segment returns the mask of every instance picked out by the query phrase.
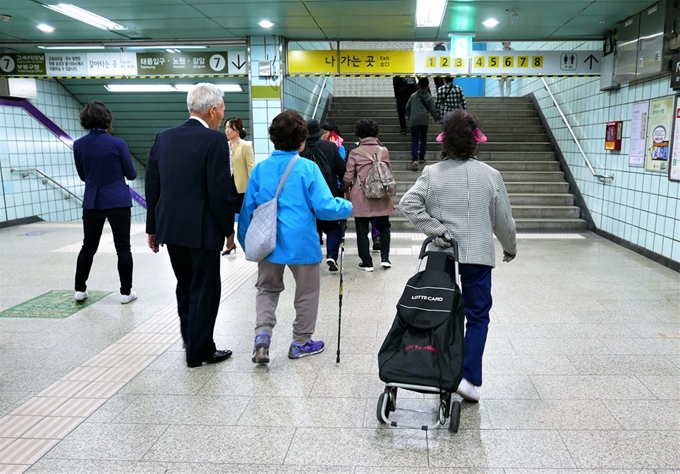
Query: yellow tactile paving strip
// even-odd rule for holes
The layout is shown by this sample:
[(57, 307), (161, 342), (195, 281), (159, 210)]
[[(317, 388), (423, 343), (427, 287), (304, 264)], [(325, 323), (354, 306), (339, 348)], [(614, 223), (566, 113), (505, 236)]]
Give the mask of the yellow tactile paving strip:
[[(18, 407), (0, 420), (0, 474), (16, 474), (24, 472), (36, 462), (117, 392), (181, 338), (175, 302), (173, 302), (134, 330)], [(225, 274), (222, 279), (222, 302), (257, 271), (257, 264), (246, 261), (242, 253), (235, 257), (230, 257)]]

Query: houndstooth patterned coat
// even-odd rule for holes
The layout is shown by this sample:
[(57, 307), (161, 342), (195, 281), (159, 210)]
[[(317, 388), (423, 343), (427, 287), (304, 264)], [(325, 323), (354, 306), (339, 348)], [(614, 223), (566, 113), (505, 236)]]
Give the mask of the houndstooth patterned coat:
[(405, 193), (399, 204), (400, 209), (418, 230), (429, 236), (442, 236), (447, 229), (453, 238), (458, 242), (460, 263), (495, 266), (495, 256), (493, 235), (496, 235), (504, 251), (514, 255), (517, 253), (516, 230), (508, 195), (500, 172), (483, 163), (472, 158), (467, 160), (448, 159), (433, 165), (426, 166), (421, 175), (411, 189)]

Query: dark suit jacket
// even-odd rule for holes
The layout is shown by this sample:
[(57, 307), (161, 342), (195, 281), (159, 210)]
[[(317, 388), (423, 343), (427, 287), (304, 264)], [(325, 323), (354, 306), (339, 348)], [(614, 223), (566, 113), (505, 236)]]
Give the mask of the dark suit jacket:
[(198, 120), (190, 119), (180, 125), (163, 131), (157, 135), (150, 152), (146, 172), (147, 234), (155, 234), (155, 242), (208, 250), (219, 250), (223, 247), (225, 237), (233, 233), (234, 221), (234, 203), (236, 194), (230, 172), (228, 140), (224, 133), (206, 128)]
[[(341, 184), (346, 168), (346, 163), (340, 156), (337, 145), (334, 143), (326, 140), (317, 139), (307, 140), (307, 143), (314, 143), (325, 157), (330, 167), (330, 169), (337, 180), (329, 184), (330, 190), (334, 197), (342, 197), (343, 193), (339, 189), (338, 180)], [(301, 156), (310, 159), (311, 155), (308, 147), (306, 147), (300, 155)]]
[(121, 139), (112, 136), (104, 130), (95, 129), (74, 142), (73, 150), (76, 168), (81, 180), (85, 182), (85, 189), (82, 208), (87, 209), (108, 209), (132, 206), (130, 191), (124, 179), (134, 180), (137, 175), (126, 143)]

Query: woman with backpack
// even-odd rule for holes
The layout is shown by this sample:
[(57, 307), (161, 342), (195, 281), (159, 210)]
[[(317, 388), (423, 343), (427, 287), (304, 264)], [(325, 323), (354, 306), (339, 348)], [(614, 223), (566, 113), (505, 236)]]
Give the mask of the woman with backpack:
[(378, 124), (370, 119), (360, 119), (355, 126), (355, 135), (360, 139), (359, 145), (349, 153), (342, 189), (349, 193), (349, 199), (352, 203), (353, 208), (352, 215), (355, 219), (358, 252), (361, 261), (357, 267), (368, 272), (373, 272), (373, 263), (370, 251), (368, 234), (371, 218), (375, 218), (377, 228), (380, 234), (380, 240), (381, 267), (387, 269), (392, 267), (389, 259), (390, 247), (390, 227), (389, 216), (393, 214), (394, 209), (390, 195), (380, 199), (368, 198), (362, 186), (377, 160), (384, 162), (391, 171), (391, 165), (388, 151), (386, 147), (381, 146), (377, 137), (379, 129)]

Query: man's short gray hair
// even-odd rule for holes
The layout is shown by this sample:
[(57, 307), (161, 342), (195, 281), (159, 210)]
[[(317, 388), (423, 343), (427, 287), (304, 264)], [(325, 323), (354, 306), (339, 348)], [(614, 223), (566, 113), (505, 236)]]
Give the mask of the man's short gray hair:
[(187, 95), (187, 105), (190, 113), (206, 114), (212, 106), (219, 107), (224, 101), (223, 97), (224, 92), (212, 83), (198, 83), (191, 89), (189, 91)]

